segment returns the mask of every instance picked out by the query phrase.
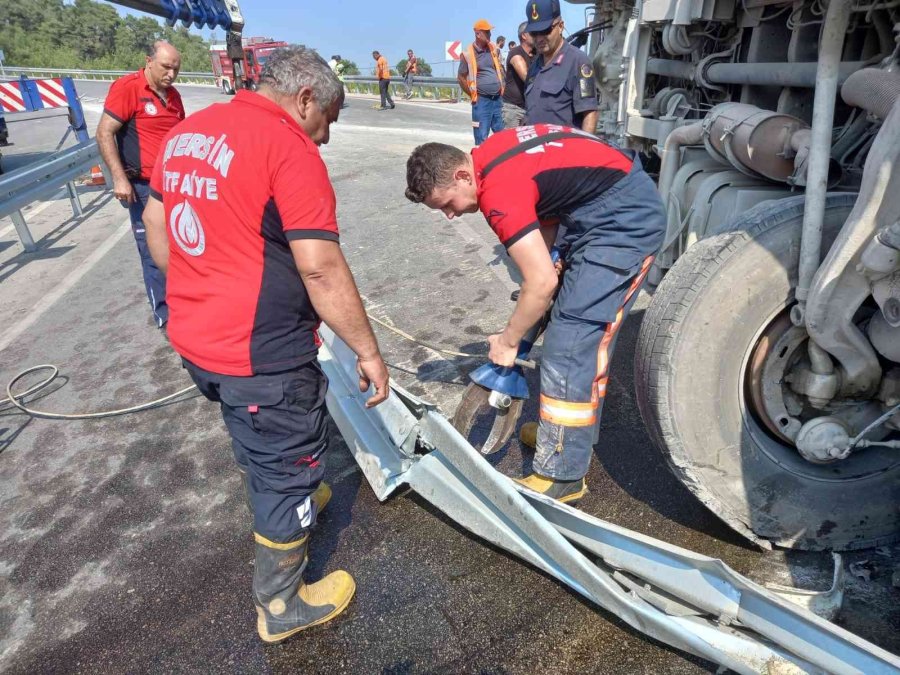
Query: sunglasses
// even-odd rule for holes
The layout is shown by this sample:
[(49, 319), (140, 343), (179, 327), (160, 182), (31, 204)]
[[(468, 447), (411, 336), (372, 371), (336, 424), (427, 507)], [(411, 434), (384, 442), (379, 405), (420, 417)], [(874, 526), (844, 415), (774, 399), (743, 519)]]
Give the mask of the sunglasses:
[(538, 31), (534, 30), (529, 32), (533, 36), (546, 36), (550, 34), (554, 29), (562, 25), (562, 21), (558, 21), (551, 24), (551, 26), (544, 30)]

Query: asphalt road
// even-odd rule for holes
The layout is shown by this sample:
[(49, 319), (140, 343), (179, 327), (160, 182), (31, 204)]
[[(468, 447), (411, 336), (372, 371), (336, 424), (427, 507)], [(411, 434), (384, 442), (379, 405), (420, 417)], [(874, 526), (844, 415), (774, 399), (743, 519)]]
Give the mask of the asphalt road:
[[(62, 672), (545, 673), (715, 673), (715, 667), (647, 639), (543, 574), (471, 536), (411, 492), (378, 504), (335, 429), (326, 467), (335, 495), (312, 537), (310, 578), (345, 568), (358, 580), (357, 598), (340, 618), (277, 647), (264, 646), (255, 635), (255, 615), (249, 593), (254, 555), (250, 525), (226, 435), (216, 406), (196, 397), (147, 412), (90, 421), (40, 421), (3, 407), (0, 415), (0, 670), (11, 673)], [(331, 144), (322, 150), (338, 195), (342, 243), (370, 313), (428, 342), (486, 354), (486, 336), (504, 326), (516, 280), (503, 251), (479, 215), (451, 221), (403, 199), (406, 155), (421, 141), (439, 140), (469, 147), (471, 132), (466, 107), (398, 102), (396, 111), (375, 112), (372, 99), (354, 98), (333, 129)], [(105, 410), (155, 399), (190, 384), (171, 348), (152, 326), (125, 210), (100, 188), (81, 188), (87, 216), (75, 220), (63, 199), (34, 205), (25, 213), (41, 248), (23, 255), (7, 219), (0, 222), (0, 385), (31, 364), (56, 363), (64, 377), (31, 406), (65, 413)], [(827, 555), (759, 552), (729, 530), (672, 477), (645, 434), (634, 400), (631, 363), (638, 326), (650, 298), (644, 293), (624, 328), (613, 363), (610, 391), (583, 509), (595, 516), (723, 560), (755, 580), (827, 587), (830, 575)], [(395, 381), (453, 414), (475, 359), (444, 358), (376, 328)], [(856, 552), (849, 560), (870, 559), (877, 569), (872, 581), (851, 580), (839, 623), (894, 652), (900, 652), (900, 593), (890, 587), (886, 551)], [(4, 161), (32, 161), (55, 147), (65, 127), (61, 119), (9, 126), (14, 146), (4, 150)], [(514, 443), (494, 461), (500, 471), (518, 477), (531, 457)], [(105, 89), (101, 83), (78, 83), (89, 119), (95, 126)], [(210, 88), (183, 87), (188, 112), (227, 98)]]

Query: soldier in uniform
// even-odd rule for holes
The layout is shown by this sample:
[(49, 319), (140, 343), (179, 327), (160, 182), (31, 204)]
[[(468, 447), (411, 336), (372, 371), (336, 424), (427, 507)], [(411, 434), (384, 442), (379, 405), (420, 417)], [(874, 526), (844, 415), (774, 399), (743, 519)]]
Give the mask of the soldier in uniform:
[(531, 0), (526, 5), (527, 31), (532, 37), (537, 55), (530, 65), (525, 86), (526, 125), (545, 123), (578, 128), (591, 133), (595, 132), (598, 117), (596, 89), (592, 65), (586, 54), (568, 43), (563, 37), (564, 24), (560, 15), (559, 0)]

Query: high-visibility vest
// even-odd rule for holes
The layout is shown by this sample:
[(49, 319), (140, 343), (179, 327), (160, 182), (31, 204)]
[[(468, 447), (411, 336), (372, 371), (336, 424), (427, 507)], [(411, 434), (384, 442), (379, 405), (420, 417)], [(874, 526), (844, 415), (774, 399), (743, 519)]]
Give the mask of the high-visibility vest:
[[(467, 82), (469, 89), (468, 94), (472, 103), (476, 102), (478, 97), (476, 79), (477, 81), (477, 63), (474, 43), (471, 43), (468, 48), (464, 53), (468, 69)], [(490, 42), (488, 47), (490, 51), (500, 86), (500, 95), (502, 96), (504, 89), (504, 84), (503, 71), (500, 62), (498, 49), (494, 43)]]
[(390, 79), (390, 70), (386, 58), (382, 55), (377, 59), (376, 66), (377, 79)]

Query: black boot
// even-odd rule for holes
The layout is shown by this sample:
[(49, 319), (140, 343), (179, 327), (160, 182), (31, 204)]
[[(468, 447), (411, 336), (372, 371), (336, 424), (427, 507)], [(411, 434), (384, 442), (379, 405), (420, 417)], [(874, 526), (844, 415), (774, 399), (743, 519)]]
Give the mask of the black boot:
[(254, 597), (258, 615), (258, 632), (262, 640), (268, 643), (277, 643), (306, 628), (329, 621), (344, 611), (355, 593), (355, 582), (347, 572), (341, 570), (333, 572), (318, 582), (308, 585), (303, 582), (302, 575), (307, 563), (308, 534), (298, 541), (287, 543), (273, 542), (254, 532), (256, 543), (256, 559), (253, 585)]

